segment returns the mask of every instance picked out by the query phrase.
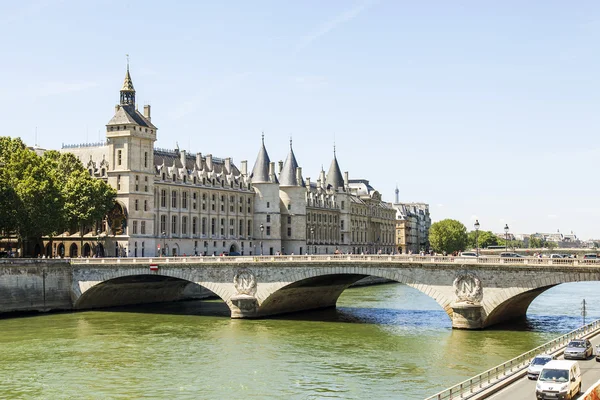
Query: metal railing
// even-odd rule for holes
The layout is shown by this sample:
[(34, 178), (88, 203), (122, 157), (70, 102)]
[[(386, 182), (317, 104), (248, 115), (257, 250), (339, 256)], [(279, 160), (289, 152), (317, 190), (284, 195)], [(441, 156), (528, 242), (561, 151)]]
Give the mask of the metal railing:
[(583, 337), (600, 330), (600, 319), (593, 322), (568, 333), (518, 356), (484, 372), (425, 399), (426, 400), (436, 400), (467, 399), (489, 388), (522, 371), (527, 368), (534, 357), (541, 354), (552, 354), (562, 349), (567, 345), (569, 341)]
[(74, 264), (96, 264), (115, 263), (132, 264), (153, 262), (154, 263), (237, 263), (241, 262), (272, 263), (286, 263), (293, 262), (310, 264), (312, 262), (318, 263), (327, 262), (337, 263), (360, 262), (403, 264), (413, 265), (418, 264), (435, 264), (480, 265), (507, 265), (556, 267), (561, 268), (565, 266), (600, 266), (600, 259), (559, 259), (524, 257), (520, 258), (482, 257), (477, 258), (448, 256), (391, 255), (361, 255), (332, 254), (328, 255), (287, 255), (257, 256), (253, 255), (243, 256), (201, 256), (179, 257), (108, 258), (75, 258), (70, 260)]

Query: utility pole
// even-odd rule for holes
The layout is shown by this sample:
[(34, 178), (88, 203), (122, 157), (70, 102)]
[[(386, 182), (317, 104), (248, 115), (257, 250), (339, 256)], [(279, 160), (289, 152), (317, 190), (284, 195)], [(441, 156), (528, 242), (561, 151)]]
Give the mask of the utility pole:
[(586, 301), (584, 298), (582, 302), (582, 307), (581, 314), (583, 318), (583, 325), (585, 325), (585, 318), (587, 314), (586, 305)]

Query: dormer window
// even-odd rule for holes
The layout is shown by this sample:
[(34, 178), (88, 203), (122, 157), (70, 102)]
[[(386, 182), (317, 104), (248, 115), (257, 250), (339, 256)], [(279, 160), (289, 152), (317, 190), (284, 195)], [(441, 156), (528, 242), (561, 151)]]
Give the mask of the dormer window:
[(173, 174), (172, 179), (173, 182), (176, 182), (176, 176), (177, 175)]
[(162, 179), (163, 181), (166, 180), (166, 175), (164, 172), (162, 175)]
[(183, 183), (186, 183), (186, 176), (184, 176), (183, 179)]

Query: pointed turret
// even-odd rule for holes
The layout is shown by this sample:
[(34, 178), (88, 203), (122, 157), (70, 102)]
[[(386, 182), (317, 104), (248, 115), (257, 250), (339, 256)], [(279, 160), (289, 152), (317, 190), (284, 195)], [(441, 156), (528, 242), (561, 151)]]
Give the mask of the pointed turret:
[(253, 183), (277, 183), (277, 180), (275, 176), (275, 182), (271, 182), (269, 169), (270, 161), (264, 142), (264, 133), (262, 136), (262, 144), (253, 169), (252, 173), (250, 177)]
[[(287, 157), (280, 174), (279, 179), (281, 186), (304, 186), (304, 182), (301, 176), (297, 176), (297, 170), (299, 166), (295, 157), (292, 146), (292, 141), (290, 138), (290, 151)], [(300, 178), (300, 180), (297, 179)]]
[(135, 107), (135, 91), (130, 74), (129, 69), (129, 59), (127, 65), (127, 69), (126, 74), (123, 85), (120, 92), (120, 106), (131, 106)]
[(335, 191), (339, 188), (344, 188), (344, 181), (337, 159), (336, 155), (335, 146), (334, 147), (334, 157), (328, 172), (326, 180), (326, 186), (331, 186)]

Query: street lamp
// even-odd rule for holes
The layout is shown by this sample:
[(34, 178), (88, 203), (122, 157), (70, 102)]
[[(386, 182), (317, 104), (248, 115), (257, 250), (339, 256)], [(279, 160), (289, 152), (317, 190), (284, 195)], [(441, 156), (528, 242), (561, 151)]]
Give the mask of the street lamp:
[(166, 255), (166, 232), (163, 231), (162, 233), (163, 241), (163, 247), (162, 252), (165, 257)]
[(505, 234), (505, 251), (507, 251), (508, 237), (509, 228), (507, 224), (506, 223), (504, 228)]
[(261, 241), (260, 245), (261, 249), (261, 256), (263, 256), (263, 247), (264, 229), (264, 225), (262, 224), (260, 224), (261, 237)]
[(480, 227), (478, 220), (476, 220), (474, 226), (476, 233), (476, 253), (477, 257), (479, 256), (479, 252), (478, 235), (478, 231)]
[[(311, 244), (314, 245), (314, 228), (312, 227), (310, 228), (311, 238)], [(309, 247), (309, 254), (310, 252), (310, 245)]]
[(100, 257), (100, 231), (101, 230), (97, 229), (97, 238), (96, 253), (96, 257)]

